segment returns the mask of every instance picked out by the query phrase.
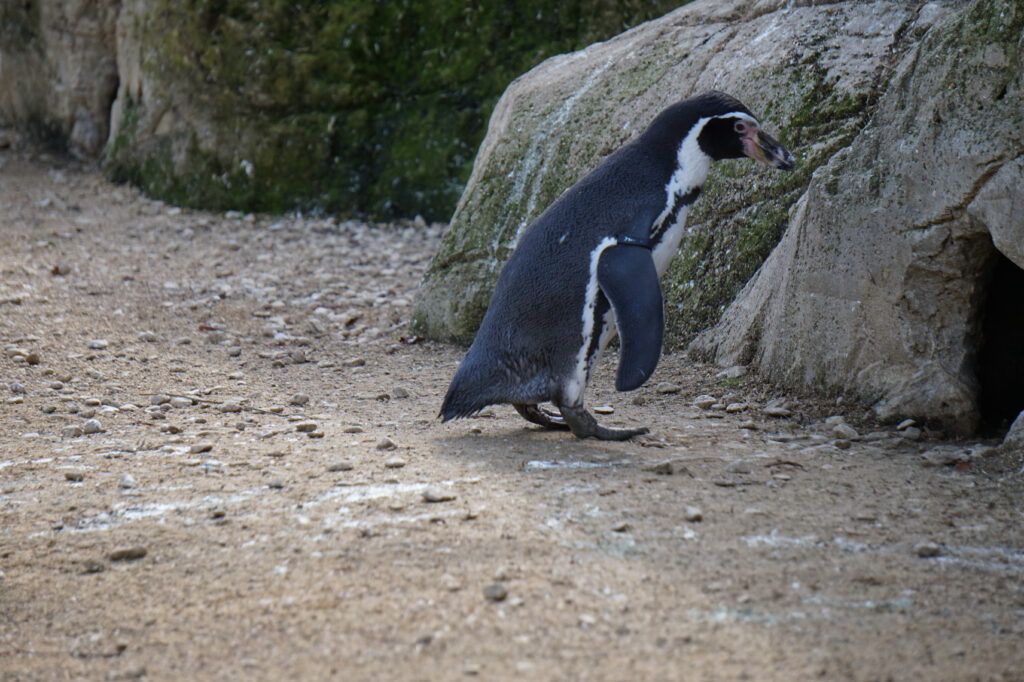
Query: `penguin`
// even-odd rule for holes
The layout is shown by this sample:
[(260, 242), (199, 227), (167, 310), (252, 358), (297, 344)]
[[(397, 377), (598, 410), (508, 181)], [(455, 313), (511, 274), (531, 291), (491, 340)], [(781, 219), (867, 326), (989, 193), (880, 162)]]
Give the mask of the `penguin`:
[[(726, 93), (713, 91), (677, 102), (660, 113), (640, 135), (608, 156), (592, 171), (565, 191), (526, 229), (502, 271), (478, 332), (452, 379), (440, 411), (441, 421), (470, 416), (488, 405), (510, 403), (525, 420), (549, 429), (568, 429), (578, 438), (625, 440), (648, 432), (647, 428), (613, 428), (602, 425), (584, 408), (584, 394), (596, 357), (616, 334), (621, 339), (615, 387), (619, 392), (637, 389), (651, 376), (660, 358), (664, 321), (660, 280), (681, 240), (688, 208), (697, 200), (713, 161), (746, 156), (778, 169), (790, 170), (795, 166), (792, 154), (765, 132), (747, 107)], [(557, 413), (538, 406), (550, 401)]]

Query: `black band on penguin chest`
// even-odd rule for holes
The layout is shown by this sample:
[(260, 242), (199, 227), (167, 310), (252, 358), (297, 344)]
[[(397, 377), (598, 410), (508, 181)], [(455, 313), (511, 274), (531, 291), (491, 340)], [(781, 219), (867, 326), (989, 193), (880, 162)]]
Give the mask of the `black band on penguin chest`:
[(682, 209), (694, 203), (699, 196), (701, 191), (701, 186), (696, 186), (686, 193), (682, 195), (674, 195), (674, 200), (671, 209), (663, 220), (652, 228), (650, 242), (652, 248), (660, 243), (668, 229), (675, 224)]

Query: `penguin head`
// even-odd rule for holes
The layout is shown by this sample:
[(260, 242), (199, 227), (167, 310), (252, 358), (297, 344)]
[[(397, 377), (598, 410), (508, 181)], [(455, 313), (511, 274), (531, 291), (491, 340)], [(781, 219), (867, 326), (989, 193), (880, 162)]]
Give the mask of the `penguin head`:
[(778, 169), (791, 170), (794, 166), (794, 156), (777, 141), (761, 129), (759, 123), (747, 109), (737, 101), (733, 100), (737, 106), (734, 110), (710, 117), (701, 130), (697, 140), (702, 151), (714, 160), (748, 157)]

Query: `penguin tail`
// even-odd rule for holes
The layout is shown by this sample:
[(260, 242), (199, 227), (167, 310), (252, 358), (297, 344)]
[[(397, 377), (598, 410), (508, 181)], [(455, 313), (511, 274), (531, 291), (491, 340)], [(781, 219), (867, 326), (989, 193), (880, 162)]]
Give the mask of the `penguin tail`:
[(502, 380), (492, 371), (488, 371), (483, 363), (475, 363), (472, 352), (466, 357), (453, 378), (443, 401), (439, 415), (443, 423), (453, 419), (469, 417), (489, 405), (508, 401), (503, 397), (497, 395)]

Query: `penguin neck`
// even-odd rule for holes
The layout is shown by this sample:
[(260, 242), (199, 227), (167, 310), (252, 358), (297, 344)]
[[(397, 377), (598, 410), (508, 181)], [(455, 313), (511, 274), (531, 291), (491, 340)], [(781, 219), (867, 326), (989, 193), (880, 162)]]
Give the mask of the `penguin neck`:
[(675, 203), (676, 197), (684, 196), (700, 188), (704, 183), (710, 170), (713, 159), (701, 148), (698, 139), (705, 126), (713, 117), (705, 117), (698, 120), (691, 128), (680, 144), (676, 156), (676, 167), (666, 187), (669, 205)]

